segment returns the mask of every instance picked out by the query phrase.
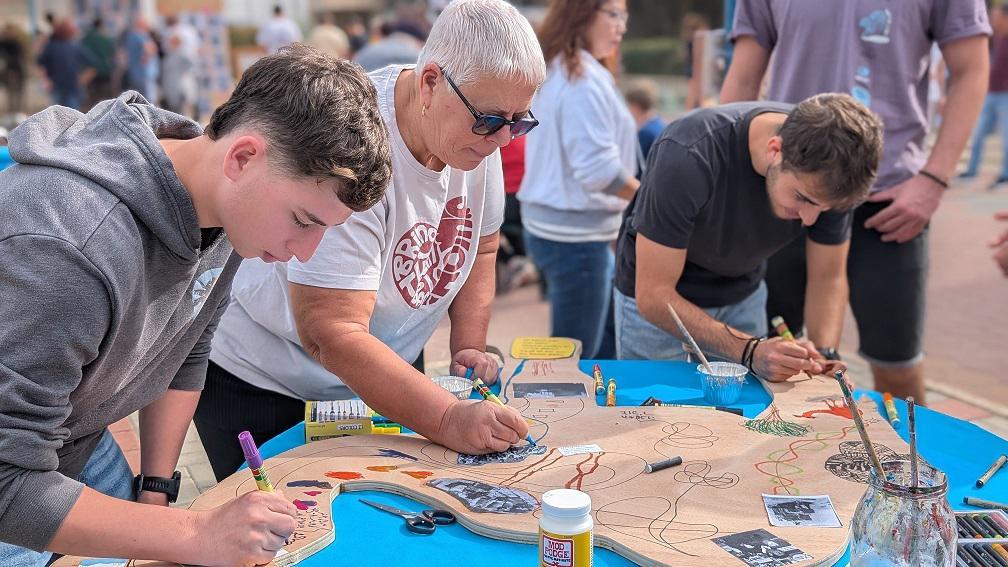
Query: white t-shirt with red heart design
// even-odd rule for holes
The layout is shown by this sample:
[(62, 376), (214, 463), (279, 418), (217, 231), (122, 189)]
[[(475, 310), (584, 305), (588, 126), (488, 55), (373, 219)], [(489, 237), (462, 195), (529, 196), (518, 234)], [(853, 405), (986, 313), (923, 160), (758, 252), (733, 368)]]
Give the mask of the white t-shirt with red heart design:
[(347, 392), (339, 378), (325, 370), (300, 345), (290, 305), (288, 282), (326, 288), (378, 291), (369, 331), (409, 363), (417, 358), (471, 272), (480, 237), (497, 233), (503, 221), (504, 192), (500, 153), (496, 151), (471, 172), (447, 167), (439, 173), (426, 168), (411, 155), (398, 129), (393, 105), (395, 80), (408, 66), (390, 66), (369, 74), (377, 89), (379, 107), (390, 134), (392, 153), (392, 181), (383, 199), (369, 211), (353, 214), (345, 224), (329, 229), (310, 261), (268, 264), (258, 259), (244, 261), (233, 283), (231, 304), (218, 325), (210, 359), (233, 374), (256, 386), (305, 400), (325, 400), (346, 397)]

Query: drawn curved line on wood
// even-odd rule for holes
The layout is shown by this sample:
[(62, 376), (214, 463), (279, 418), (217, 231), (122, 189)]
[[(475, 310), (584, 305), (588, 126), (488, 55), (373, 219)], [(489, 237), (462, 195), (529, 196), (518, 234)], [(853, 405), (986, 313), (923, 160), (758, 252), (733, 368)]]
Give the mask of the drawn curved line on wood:
[[(579, 490), (582, 488), (582, 484), (585, 477), (592, 474), (599, 466), (599, 460), (604, 453), (589, 453), (586, 459), (576, 464), (577, 475), (565, 483), (564, 487), (570, 489), (572, 486)], [(582, 465), (590, 461), (594, 461), (593, 466), (586, 472), (582, 470)]]
[(707, 475), (712, 469), (711, 465), (706, 461), (700, 460), (684, 462), (672, 478), (677, 482), (710, 488), (721, 489), (721, 490), (733, 487), (738, 484), (739, 480), (738, 474), (730, 472), (724, 472), (714, 476)]
[(510, 398), (507, 392), (508, 392), (510, 385), (514, 378), (522, 373), (525, 365), (528, 359), (522, 359), (516, 366), (512, 373), (502, 385), (501, 388), (501, 399), (505, 404), (509, 404)]
[[(690, 542), (699, 539), (706, 539), (706, 534), (694, 537), (689, 537), (680, 541), (668, 541), (665, 531), (693, 531), (670, 527), (674, 524), (680, 524), (672, 520), (659, 519), (674, 508), (673, 503), (667, 499), (659, 497), (636, 497), (611, 502), (595, 511), (596, 523), (614, 532), (628, 537), (658, 545), (677, 552), (685, 556), (696, 556), (678, 548), (677, 544)], [(665, 503), (665, 509), (656, 517), (640, 515), (630, 512), (615, 511), (606, 509), (622, 504), (630, 503), (641, 500), (646, 500)], [(638, 509), (642, 506), (629, 504), (628, 509)], [(637, 534), (642, 531), (646, 531), (648, 538)], [(681, 525), (695, 527), (691, 523)], [(640, 522), (632, 522), (636, 519), (643, 520)]]
[[(667, 433), (665, 437), (660, 438), (659, 441), (674, 447), (690, 449), (709, 448), (714, 446), (719, 437), (715, 435), (712, 430), (702, 425), (692, 423), (683, 421), (671, 422), (666, 422), (662, 420), (656, 420), (667, 425), (662, 427), (662, 432)], [(705, 434), (697, 434), (687, 435), (685, 432), (692, 428), (696, 428), (705, 431)]]
[[(784, 474), (797, 474), (805, 471), (802, 467), (788, 464), (800, 458), (798, 451), (804, 449), (808, 451), (818, 451), (830, 447), (823, 441), (845, 439), (849, 433), (854, 430), (854, 426), (846, 426), (839, 431), (817, 432), (814, 439), (795, 440), (788, 444), (787, 448), (769, 453), (766, 461), (762, 461), (754, 464), (754, 468), (759, 472), (770, 477), (770, 482), (776, 485), (773, 489), (773, 494), (780, 494), (781, 488), (789, 495), (800, 495), (800, 490), (792, 491), (791, 487), (795, 485), (795, 481)], [(781, 467), (786, 464), (793, 470), (786, 472), (781, 471)], [(772, 470), (765, 470), (764, 465), (772, 465)]]

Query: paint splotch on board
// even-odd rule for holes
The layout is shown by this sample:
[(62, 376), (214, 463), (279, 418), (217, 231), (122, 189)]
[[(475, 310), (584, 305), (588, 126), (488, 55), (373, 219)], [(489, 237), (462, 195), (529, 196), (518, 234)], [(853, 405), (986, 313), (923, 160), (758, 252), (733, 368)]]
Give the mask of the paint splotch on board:
[(313, 490), (311, 491), (304, 491), (304, 495), (305, 494), (309, 496), (317, 496), (323, 493), (320, 491)]
[(537, 500), (529, 494), (520, 490), (493, 485), (467, 479), (455, 478), (439, 478), (427, 482), (427, 485), (446, 492), (459, 500), (468, 508), (474, 512), (508, 514), (521, 514), (534, 511), (538, 506)]
[(344, 480), (353, 480), (362, 478), (363, 475), (359, 473), (350, 471), (327, 471), (325, 474), (326, 477)]
[(384, 456), (388, 457), (399, 458), (414, 461), (419, 460), (415, 457), (392, 449), (384, 448), (378, 449), (380, 456)]
[(309, 480), (295, 480), (286, 483), (287, 487), (307, 487), (325, 489), (331, 489), (334, 487), (328, 481)]
[(300, 510), (308, 510), (309, 508), (317, 506), (317, 501), (309, 500), (304, 500), (294, 499), (293, 504)]
[(398, 466), (390, 465), (377, 465), (375, 466), (368, 466), (367, 469), (372, 471), (379, 472), (389, 472), (398, 469)]
[(433, 472), (427, 471), (399, 471), (419, 480), (423, 480), (433, 475)]

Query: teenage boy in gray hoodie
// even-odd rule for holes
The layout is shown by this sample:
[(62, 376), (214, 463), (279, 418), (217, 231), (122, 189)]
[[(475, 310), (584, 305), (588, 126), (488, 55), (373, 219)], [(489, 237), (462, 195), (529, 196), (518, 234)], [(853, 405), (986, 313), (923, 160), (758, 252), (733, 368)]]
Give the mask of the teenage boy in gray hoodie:
[[(247, 565), (269, 563), (295, 526), (295, 507), (277, 493), (253, 492), (206, 513), (165, 507), (178, 482), (171, 479), (204, 379), (213, 330), (226, 305), (232, 279), (242, 256), (281, 261), (310, 258), (326, 230), (379, 201), (390, 177), (389, 146), (371, 82), (359, 68), (301, 45), (257, 61), (246, 71), (229, 101), (215, 111), (205, 132), (194, 122), (151, 105), (134, 91), (98, 105), (87, 115), (56, 105), (34, 116), (10, 133), (10, 150), (16, 164), (0, 175), (0, 398), (0, 565), (45, 565), (53, 553), (151, 559), (202, 565)], [(106, 426), (140, 410), (141, 472), (148, 479), (135, 492), (134, 477)]]

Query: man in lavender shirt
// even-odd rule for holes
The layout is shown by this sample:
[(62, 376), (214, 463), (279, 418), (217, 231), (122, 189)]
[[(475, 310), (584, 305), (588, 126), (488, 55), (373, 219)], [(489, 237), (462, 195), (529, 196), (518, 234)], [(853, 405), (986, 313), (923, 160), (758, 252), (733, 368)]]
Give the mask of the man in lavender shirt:
[[(860, 354), (871, 363), (876, 389), (923, 400), (923, 330), (927, 268), (927, 226), (936, 210), (982, 105), (988, 76), (987, 37), (991, 32), (983, 0), (846, 0), (842, 2), (811, 2), (804, 0), (738, 0), (732, 33), (734, 56), (721, 92), (721, 103), (756, 99), (766, 69), (772, 67), (767, 99), (793, 103), (820, 92), (848, 92), (880, 116), (885, 126), (885, 146), (878, 177), (868, 201), (855, 211), (848, 267), (850, 302), (859, 328)], [(783, 315), (793, 329), (800, 329), (806, 316), (804, 302), (805, 275), (803, 242), (800, 238), (770, 260), (766, 279), (769, 289), (768, 316)], [(925, 149), (929, 51), (937, 41), (949, 70), (947, 102), (936, 142), (929, 154)]]

